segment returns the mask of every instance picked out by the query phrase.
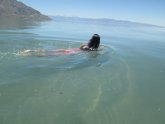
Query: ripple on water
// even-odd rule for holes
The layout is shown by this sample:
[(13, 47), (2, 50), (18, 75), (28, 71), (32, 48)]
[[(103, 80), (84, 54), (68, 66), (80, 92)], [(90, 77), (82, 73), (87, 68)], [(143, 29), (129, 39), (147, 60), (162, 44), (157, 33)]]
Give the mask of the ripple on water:
[[(70, 55), (48, 56), (44, 57), (32, 56), (27, 56), (13, 55), (9, 60), (14, 60), (12, 65), (7, 67), (14, 66), (13, 70), (17, 75), (12, 76), (17, 80), (14, 82), (19, 82), (19, 77), (25, 77), (20, 79), (20, 83), (26, 82), (26, 89), (24, 89), (22, 96), (22, 102), (25, 98), (23, 97), (27, 95), (31, 96), (25, 100), (27, 101), (22, 104), (21, 112), (30, 112), (28, 116), (32, 118), (37, 122), (40, 117), (38, 110), (45, 110), (45, 115), (43, 119), (41, 118), (44, 122), (49, 121), (51, 116), (57, 122), (64, 122), (70, 123), (76, 120), (83, 123), (90, 124), (101, 124), (117, 123), (117, 117), (116, 110), (112, 108), (122, 100), (124, 95), (127, 91), (129, 83), (127, 77), (127, 69), (125, 63), (116, 55), (114, 50), (110, 47), (106, 46), (101, 46), (99, 51), (85, 52), (81, 52), (77, 54)], [(26, 120), (24, 114), (20, 114), (19, 117), (22, 118), (22, 122), (26, 121), (31, 122), (31, 120)], [(17, 90), (17, 84), (15, 87), (10, 88), (14, 91)], [(39, 89), (33, 91), (36, 95), (31, 94), (32, 89)], [(6, 72), (12, 72), (9, 67)], [(35, 108), (32, 110), (31, 105)], [(20, 87), (24, 87), (23, 83)], [(49, 90), (53, 87), (53, 91)], [(7, 54), (5, 58), (10, 55)], [(14, 95), (16, 98), (17, 96), (15, 93)]]
[[(118, 109), (116, 109), (118, 105), (120, 105), (128, 91), (130, 86), (130, 75), (129, 68), (126, 62), (119, 56), (114, 54), (115, 55), (112, 55), (110, 60), (108, 60), (107, 64), (106, 64), (99, 69), (98, 68), (99, 72), (100, 73), (91, 75), (89, 76), (93, 77), (97, 79), (92, 79), (92, 83), (87, 83), (88, 86), (90, 91), (86, 93), (88, 99), (88, 97), (89, 97), (87, 106), (83, 112), (82, 116), (87, 124), (95, 123), (96, 124), (102, 124), (102, 123), (106, 124), (113, 123), (115, 124), (119, 122), (118, 120), (120, 120), (118, 116)], [(113, 61), (113, 63), (111, 66), (111, 61)], [(98, 70), (93, 70), (93, 74), (94, 72)]]
[[(53, 52), (57, 50), (32, 50), (30, 49), (23, 51), (18, 52), (16, 55), (21, 57), (26, 58), (26, 57), (31, 58), (31, 60), (35, 63), (31, 63), (32, 66), (30, 67), (37, 67), (40, 65), (41, 67), (52, 68), (52, 67), (57, 69), (58, 70), (64, 70), (71, 69), (82, 68), (91, 66), (95, 66), (99, 67), (101, 66), (108, 61), (109, 57), (112, 53), (113, 55), (113, 49), (110, 48), (110, 47), (103, 45), (101, 45), (98, 51), (90, 51), (92, 52), (82, 51), (75, 53), (71, 54), (67, 54), (55, 53)], [(74, 44), (72, 43), (71, 43), (69, 44)], [(59, 47), (61, 47), (60, 45)], [(72, 46), (71, 47), (72, 49)]]

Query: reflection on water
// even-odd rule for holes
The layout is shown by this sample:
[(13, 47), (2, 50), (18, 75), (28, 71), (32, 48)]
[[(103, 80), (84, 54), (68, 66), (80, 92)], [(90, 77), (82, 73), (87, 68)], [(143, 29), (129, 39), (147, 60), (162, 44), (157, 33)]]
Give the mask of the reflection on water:
[(12, 18), (12, 17), (7, 19), (2, 17), (0, 19), (0, 29), (24, 29), (35, 26), (39, 26), (40, 24), (40, 22), (36, 22), (28, 20), (29, 21), (26, 21), (20, 18)]
[[(31, 29), (5, 30), (0, 29), (0, 124), (56, 124), (164, 124), (165, 122), (164, 118), (165, 108), (164, 100), (165, 88), (164, 83), (165, 79), (164, 75), (165, 71), (164, 45), (164, 35), (154, 36), (152, 31), (152, 40), (150, 41), (149, 32), (146, 37), (137, 39), (132, 38), (133, 36), (137, 37), (137, 30), (143, 30), (141, 29), (136, 29), (136, 32), (128, 31), (125, 29), (120, 28), (116, 34), (112, 33), (112, 37), (109, 36), (109, 31), (114, 31), (115, 27), (106, 27), (98, 25), (76, 24), (63, 22), (54, 22)], [(87, 52), (81, 52), (77, 54), (40, 57), (34, 55), (26, 56), (17, 55), (19, 53), (28, 49), (32, 50), (36, 50), (40, 49), (45, 50), (78, 48), (82, 42), (88, 41), (84, 37), (90, 37), (88, 30), (92, 32), (97, 32), (102, 31), (102, 39), (101, 43), (106, 45), (100, 47), (99, 51)], [(76, 33), (74, 32), (67, 33), (73, 28), (69, 27), (73, 27), (74, 31), (79, 30), (75, 35), (70, 35)], [(132, 34), (131, 36), (124, 34), (124, 31)], [(160, 34), (164, 34), (161, 28)], [(60, 30), (59, 25), (64, 27)], [(117, 37), (118, 33), (123, 34)], [(82, 32), (79, 31), (81, 26)], [(123, 35), (128, 38), (122, 37)]]

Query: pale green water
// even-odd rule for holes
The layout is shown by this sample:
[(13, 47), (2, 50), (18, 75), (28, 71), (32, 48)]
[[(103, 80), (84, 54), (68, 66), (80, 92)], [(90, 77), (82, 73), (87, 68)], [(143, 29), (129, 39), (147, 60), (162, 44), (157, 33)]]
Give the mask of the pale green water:
[[(36, 26), (18, 29), (17, 28), (5, 30), (4, 28), (0, 30), (0, 124), (165, 124), (164, 114), (165, 116), (165, 29), (157, 28), (133, 27), (124, 27), (88, 24), (68, 22), (53, 22), (53, 21)], [(75, 55), (53, 56), (46, 57), (26, 56), (20, 56), (16, 54), (19, 52), (28, 49), (44, 49), (49, 50), (53, 49), (78, 47), (83, 42), (87, 42), (93, 33), (99, 33), (101, 37), (101, 43), (107, 46), (104, 49), (97, 52), (83, 52)]]

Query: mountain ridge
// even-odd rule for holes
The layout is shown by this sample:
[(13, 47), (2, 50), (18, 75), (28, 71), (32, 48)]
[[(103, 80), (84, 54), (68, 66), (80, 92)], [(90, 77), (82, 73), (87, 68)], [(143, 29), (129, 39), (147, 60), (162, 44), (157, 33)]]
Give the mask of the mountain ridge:
[(0, 20), (3, 19), (18, 19), (26, 21), (45, 21), (50, 20), (52, 19), (47, 16), (42, 14), (38, 11), (29, 6), (28, 6), (21, 2), (16, 0), (0, 0)]
[(153, 27), (157, 27), (164, 28), (164, 26), (161, 26), (152, 24), (148, 24), (139, 22), (135, 22), (126, 20), (119, 20), (107, 18), (87, 18), (75, 16), (70, 17), (72, 16), (62, 16), (56, 15), (58, 16), (51, 16), (54, 20), (58, 21), (62, 20), (65, 21), (72, 21), (77, 22), (75, 21), (82, 22), (86, 22), (94, 24), (101, 24), (108, 25), (108, 24), (112, 25), (127, 26), (140, 26)]

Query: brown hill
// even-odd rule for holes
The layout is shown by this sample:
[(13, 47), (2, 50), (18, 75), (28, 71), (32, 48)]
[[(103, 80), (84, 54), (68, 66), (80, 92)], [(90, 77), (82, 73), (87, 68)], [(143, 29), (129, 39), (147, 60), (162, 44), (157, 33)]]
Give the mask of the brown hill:
[(18, 20), (31, 21), (44, 21), (49, 20), (51, 19), (47, 16), (42, 14), (38, 11), (28, 6), (23, 3), (16, 0), (0, 0), (0, 20), (4, 20), (9, 19), (17, 20), (20, 19)]

